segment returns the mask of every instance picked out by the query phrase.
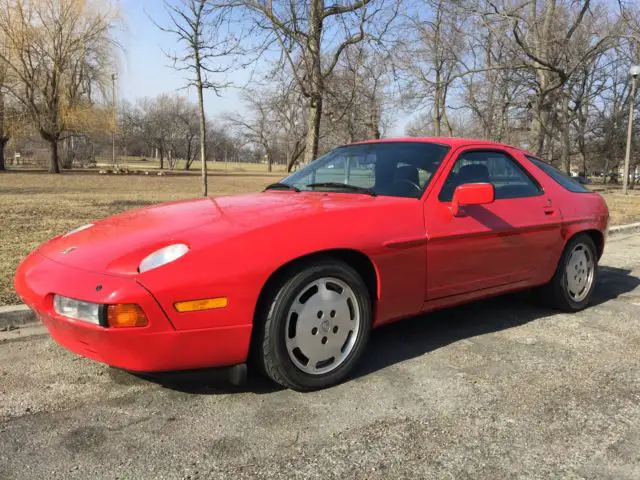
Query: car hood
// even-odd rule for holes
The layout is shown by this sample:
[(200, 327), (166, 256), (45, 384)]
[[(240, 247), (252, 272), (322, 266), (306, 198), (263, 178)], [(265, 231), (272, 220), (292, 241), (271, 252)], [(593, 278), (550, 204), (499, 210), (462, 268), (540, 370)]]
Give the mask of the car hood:
[(174, 202), (132, 210), (95, 222), (91, 227), (75, 233), (60, 235), (38, 248), (41, 254), (54, 261), (79, 268), (102, 273), (135, 274), (140, 260), (157, 249), (179, 241), (185, 237), (185, 232), (214, 221), (220, 214), (210, 199), (193, 200)]
[(374, 197), (357, 194), (307, 192), (265, 192), (255, 194), (199, 199), (168, 203), (129, 211), (95, 222), (90, 228), (74, 233), (58, 236), (39, 247), (39, 252), (51, 260), (85, 270), (116, 275), (136, 275), (138, 266), (142, 259), (159, 248), (176, 243), (186, 243), (192, 251), (209, 246), (213, 243), (276, 223), (294, 220), (298, 218), (325, 214), (332, 211), (348, 209), (355, 211), (360, 207), (368, 204), (398, 200), (387, 197)]

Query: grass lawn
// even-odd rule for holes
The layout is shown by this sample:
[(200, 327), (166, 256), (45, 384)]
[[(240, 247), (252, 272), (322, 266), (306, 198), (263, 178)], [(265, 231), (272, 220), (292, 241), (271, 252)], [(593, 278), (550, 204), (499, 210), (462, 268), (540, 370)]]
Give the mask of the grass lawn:
[[(181, 174), (159, 177), (155, 175), (97, 175), (95, 171), (80, 171), (56, 175), (35, 172), (9, 172), (0, 174), (0, 271), (0, 305), (14, 304), (19, 302), (12, 285), (14, 271), (20, 260), (43, 241), (86, 223), (127, 209), (165, 201), (197, 197), (200, 190), (200, 177), (196, 174)], [(283, 176), (283, 172), (266, 173), (266, 165), (230, 165), (218, 164), (210, 169), (209, 188), (212, 195), (230, 194), (257, 191)], [(610, 207), (613, 225), (640, 221), (640, 191), (635, 191), (626, 197), (613, 188), (602, 192)]]

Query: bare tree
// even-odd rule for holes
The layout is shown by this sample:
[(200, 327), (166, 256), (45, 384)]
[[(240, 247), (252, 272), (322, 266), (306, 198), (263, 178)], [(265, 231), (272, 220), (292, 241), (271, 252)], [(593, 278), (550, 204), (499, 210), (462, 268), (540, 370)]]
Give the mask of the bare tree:
[(289, 172), (304, 153), (305, 145), (305, 125), (303, 121), (301, 95), (296, 85), (285, 72), (280, 71), (272, 77), (273, 87), (258, 90), (244, 91), (243, 98), (249, 114), (241, 115), (237, 113), (229, 114), (225, 117), (227, 123), (238, 133), (239, 137), (244, 139), (245, 144), (256, 147), (260, 154), (266, 157), (268, 171), (271, 171), (273, 162), (284, 163)]
[(217, 77), (230, 69), (228, 56), (237, 51), (239, 45), (238, 38), (230, 32), (228, 20), (229, 8), (219, 6), (208, 0), (181, 0), (176, 4), (164, 2), (170, 21), (170, 25), (158, 27), (163, 31), (173, 34), (184, 48), (182, 54), (166, 52), (175, 69), (188, 72), (187, 86), (195, 86), (198, 98), (200, 138), (200, 157), (202, 172), (202, 195), (206, 196), (208, 192), (207, 174), (206, 129), (206, 119), (204, 109), (204, 89), (212, 89), (216, 94), (229, 85), (225, 80), (221, 80)]
[(324, 129), (326, 133), (322, 137), (323, 147), (329, 147), (336, 144), (368, 139), (377, 139), (381, 137), (383, 118), (391, 96), (387, 90), (390, 77), (388, 56), (377, 55), (366, 48), (366, 44), (360, 44), (348, 50), (332, 74), (327, 80), (327, 103)]
[(512, 40), (509, 36), (509, 26), (507, 22), (482, 14), (476, 16), (466, 23), (463, 35), (468, 38), (467, 53), (462, 61), (465, 65), (460, 79), (462, 108), (469, 111), (473, 125), (471, 135), (501, 142), (520, 142), (519, 134), (527, 129), (526, 117), (523, 116), (530, 91), (530, 74), (519, 59), (512, 46)]
[(20, 102), (44, 140), (48, 142), (51, 151), (49, 171), (59, 174), (58, 143), (66, 131), (71, 128), (79, 110), (90, 108), (93, 93), (105, 86), (107, 75), (111, 70), (114, 42), (111, 36), (111, 26), (115, 13), (93, 2), (77, 0), (32, 0), (28, 2), (1, 0), (0, 5), (0, 31), (6, 42), (6, 49), (0, 49), (0, 59), (6, 67), (10, 82), (5, 86), (9, 94)]
[[(532, 140), (533, 148), (539, 155), (543, 153), (545, 142), (551, 133), (550, 123), (553, 118), (555, 109), (560, 105), (560, 128), (568, 128), (569, 123), (565, 117), (565, 110), (562, 89), (573, 75), (594, 56), (613, 47), (619, 37), (618, 24), (607, 25), (605, 13), (600, 6), (594, 11), (590, 0), (585, 0), (579, 4), (565, 0), (530, 0), (511, 3), (486, 0), (485, 14), (506, 20), (509, 24), (513, 40), (512, 44), (524, 62), (534, 75), (534, 94), (531, 102), (533, 117)], [(598, 35), (591, 35), (594, 19), (603, 18), (603, 23), (596, 28)], [(566, 143), (563, 147), (566, 157)]]
[(433, 122), (433, 134), (440, 137), (443, 125), (450, 136), (453, 132), (447, 114), (447, 101), (455, 81), (459, 78), (463, 66), (462, 59), (466, 45), (463, 25), (466, 21), (459, 9), (453, 4), (444, 0), (426, 0), (423, 8), (417, 12), (409, 12), (406, 16), (404, 30), (407, 32), (400, 44), (399, 53), (397, 62), (404, 81), (402, 82), (403, 100), (412, 107), (427, 108), (432, 112)]
[(346, 49), (363, 41), (379, 41), (396, 15), (397, 11), (397, 0), (355, 0), (327, 5), (323, 0), (276, 2), (269, 0), (230, 0), (227, 4), (242, 7), (253, 14), (257, 33), (263, 32), (264, 45), (276, 44), (281, 54), (281, 60), (289, 65), (301, 92), (307, 100), (307, 131), (304, 162), (311, 162), (317, 155), (324, 101), (326, 94), (326, 82)]
[[(123, 154), (147, 157), (156, 157), (163, 167), (176, 168), (179, 160), (183, 161), (184, 169), (188, 170), (195, 160), (199, 158), (199, 120), (197, 104), (191, 102), (184, 96), (176, 94), (161, 94), (153, 98), (139, 98), (133, 104), (126, 101), (121, 102), (119, 113), (120, 144)], [(226, 157), (239, 158), (242, 145), (228, 134), (223, 127), (214, 121), (208, 120), (206, 129), (207, 135), (207, 150), (210, 156), (207, 160), (222, 160)], [(212, 156), (213, 152), (219, 152), (219, 157)]]
[(275, 113), (281, 129), (279, 140), (280, 148), (284, 153), (286, 169), (289, 173), (303, 156), (306, 146), (306, 123), (304, 119), (302, 96), (294, 83), (286, 81), (280, 85), (276, 98), (279, 107)]
[(226, 117), (227, 122), (234, 128), (245, 138), (247, 143), (255, 145), (263, 152), (266, 159), (268, 172), (272, 172), (272, 165), (274, 158), (274, 151), (277, 140), (278, 128), (277, 124), (273, 121), (274, 103), (273, 98), (270, 94), (258, 96), (256, 91), (249, 93), (245, 93), (244, 100), (250, 112), (250, 116), (243, 116), (236, 114), (231, 114)]
[(185, 163), (184, 169), (188, 169), (196, 158), (197, 152), (195, 140), (199, 132), (197, 105), (189, 102), (186, 97), (175, 94), (161, 94), (154, 98), (141, 98), (133, 105), (124, 102), (120, 110), (120, 124), (123, 131), (123, 137), (130, 141), (139, 140), (148, 146), (151, 150), (152, 155), (159, 157), (160, 169), (164, 168), (166, 159), (169, 169), (175, 169), (178, 159), (184, 159)]
[[(176, 115), (176, 119), (178, 123), (178, 130), (182, 137), (181, 147), (178, 151), (179, 155), (185, 160), (184, 169), (189, 170), (194, 161), (198, 157), (199, 135), (200, 131), (199, 116), (199, 108), (197, 105), (187, 104)], [(198, 136), (198, 141), (195, 140)]]

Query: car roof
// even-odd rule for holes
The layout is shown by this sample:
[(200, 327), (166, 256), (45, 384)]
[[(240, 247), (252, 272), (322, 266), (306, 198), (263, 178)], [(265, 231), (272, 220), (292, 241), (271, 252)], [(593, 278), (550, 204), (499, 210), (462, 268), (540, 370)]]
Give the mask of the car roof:
[(490, 147), (510, 148), (518, 150), (527, 155), (534, 155), (529, 152), (521, 148), (497, 142), (480, 139), (453, 137), (393, 137), (389, 138), (386, 138), (362, 141), (353, 143), (357, 144), (389, 143), (390, 142), (434, 143), (449, 146), (454, 148), (471, 145), (475, 146)]

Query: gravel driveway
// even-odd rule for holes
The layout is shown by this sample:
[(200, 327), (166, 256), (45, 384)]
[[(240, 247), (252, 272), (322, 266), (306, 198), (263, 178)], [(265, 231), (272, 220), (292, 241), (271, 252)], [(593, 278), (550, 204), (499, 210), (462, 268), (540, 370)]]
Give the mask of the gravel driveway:
[(353, 380), (332, 389), (306, 394), (277, 389), (259, 378), (251, 378), (247, 387), (235, 388), (210, 373), (147, 380), (85, 360), (59, 348), (43, 335), (0, 342), (0, 478), (260, 478), (438, 478), (640, 478), (640, 235), (613, 238), (608, 244), (593, 307), (572, 316), (533, 306), (526, 294), (507, 296), (404, 321), (375, 331), (363, 365)]

